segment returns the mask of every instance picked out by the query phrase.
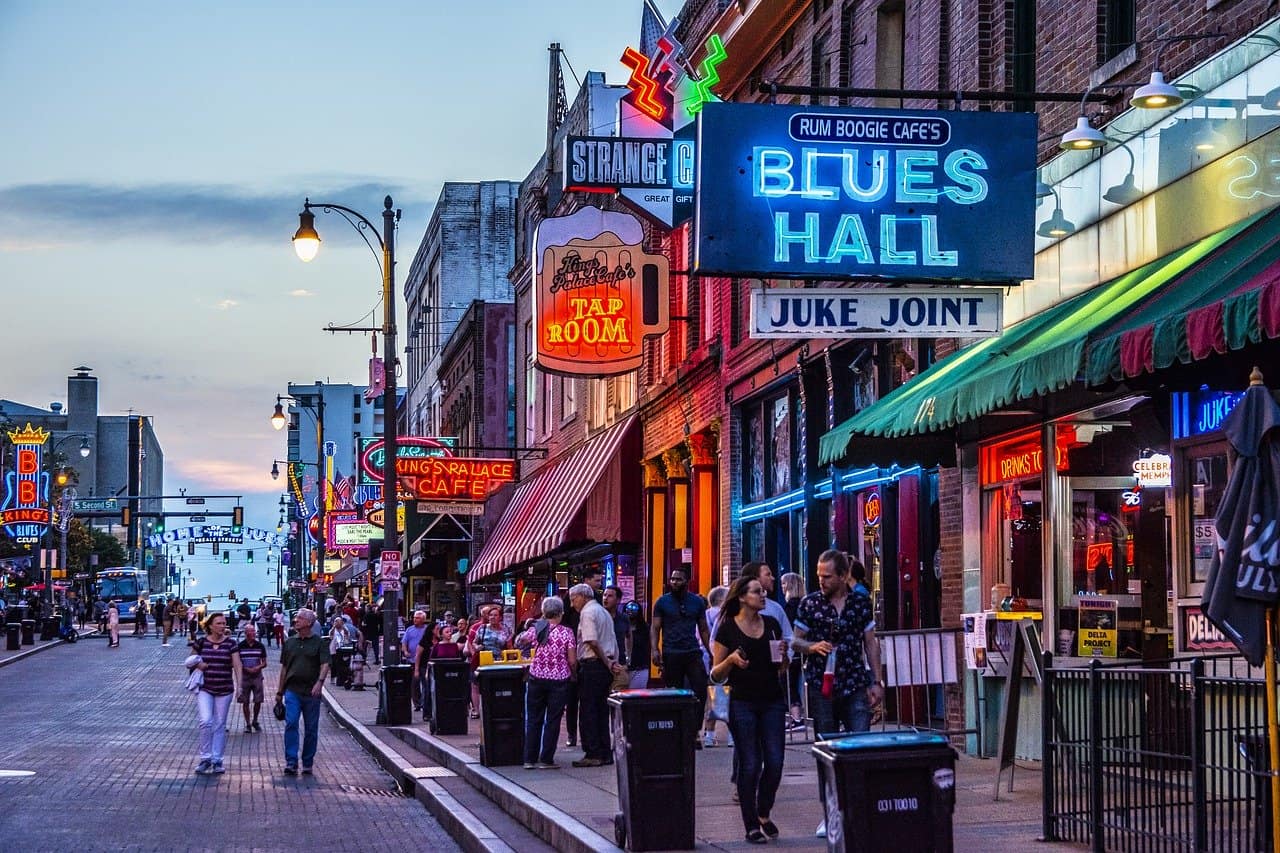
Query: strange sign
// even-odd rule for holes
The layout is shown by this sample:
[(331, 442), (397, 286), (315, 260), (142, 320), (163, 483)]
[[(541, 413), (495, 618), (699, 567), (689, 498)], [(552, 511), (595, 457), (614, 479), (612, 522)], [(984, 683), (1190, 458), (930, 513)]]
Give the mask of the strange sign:
[(1016, 282), (1033, 277), (1036, 117), (1028, 113), (851, 109), (735, 103), (708, 103), (699, 114), (695, 269), (701, 273), (782, 278), (952, 280)]
[(643, 251), (643, 229), (634, 216), (587, 206), (570, 215), (542, 220), (535, 233), (533, 309), (536, 361), (543, 370), (569, 375), (606, 376), (633, 371), (641, 365), (643, 338), (665, 333), (669, 324), (669, 263), (665, 256)]
[(14, 469), (6, 473), (4, 502), (0, 506), (0, 527), (19, 544), (35, 544), (50, 526), (51, 512), (49, 505), (49, 473), (43, 470), (42, 462), (44, 446), (51, 434), (43, 428), (33, 427), (29, 422), (23, 430), (12, 430), (7, 433), (13, 448)]

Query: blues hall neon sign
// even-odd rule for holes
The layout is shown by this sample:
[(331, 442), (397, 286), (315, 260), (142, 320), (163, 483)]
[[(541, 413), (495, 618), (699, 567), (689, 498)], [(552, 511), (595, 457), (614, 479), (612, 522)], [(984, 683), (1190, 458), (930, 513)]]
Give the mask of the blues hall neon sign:
[(768, 277), (887, 278), (1017, 281), (1033, 275), (1035, 117), (1027, 114), (864, 110), (858, 112), (784, 106), (712, 103), (704, 108), (698, 127), (697, 267), (701, 272)]

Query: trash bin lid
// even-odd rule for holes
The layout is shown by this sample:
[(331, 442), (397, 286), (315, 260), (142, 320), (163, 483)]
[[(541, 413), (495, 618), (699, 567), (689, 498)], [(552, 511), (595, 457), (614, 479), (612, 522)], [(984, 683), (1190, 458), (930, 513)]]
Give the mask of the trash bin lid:
[(854, 753), (866, 750), (873, 750), (877, 751), (929, 747), (949, 747), (949, 742), (946, 736), (936, 733), (904, 732), (877, 732), (854, 734), (817, 743), (815, 747), (832, 754)]
[(691, 690), (668, 688), (659, 688), (657, 689), (640, 689), (619, 691), (611, 694), (609, 698), (609, 702), (660, 702), (681, 701), (691, 701), (695, 700), (695, 695)]
[(526, 668), (524, 665), (516, 664), (491, 664), (478, 667), (477, 673), (492, 673), (496, 674), (507, 673), (523, 673)]

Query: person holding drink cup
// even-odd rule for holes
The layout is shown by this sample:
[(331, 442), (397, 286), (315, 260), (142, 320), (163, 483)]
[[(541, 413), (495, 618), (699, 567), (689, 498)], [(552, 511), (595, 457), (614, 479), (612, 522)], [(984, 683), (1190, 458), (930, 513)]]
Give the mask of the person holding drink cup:
[(730, 685), (729, 726), (734, 738), (739, 804), (748, 843), (763, 844), (780, 833), (770, 816), (782, 775), (785, 747), (786, 701), (782, 681), (788, 666), (787, 645), (780, 622), (764, 613), (767, 597), (760, 579), (744, 574), (733, 583), (718, 621), (712, 648), (712, 680)]

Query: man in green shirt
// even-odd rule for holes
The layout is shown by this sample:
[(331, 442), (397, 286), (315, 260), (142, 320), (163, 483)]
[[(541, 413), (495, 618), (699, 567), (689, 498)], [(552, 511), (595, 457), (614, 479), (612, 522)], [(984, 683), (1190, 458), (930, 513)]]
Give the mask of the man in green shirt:
[(294, 617), (294, 625), (297, 635), (288, 639), (283, 645), (277, 697), (283, 699), (285, 707), (285, 722), (284, 745), (286, 764), (283, 772), (287, 775), (297, 775), (299, 768), (299, 717), (303, 720), (305, 730), (301, 750), (301, 772), (305, 775), (311, 774), (318, 741), (318, 728), (322, 689), (329, 672), (330, 656), (328, 645), (321, 637), (313, 633), (317, 620), (316, 612), (301, 608)]

